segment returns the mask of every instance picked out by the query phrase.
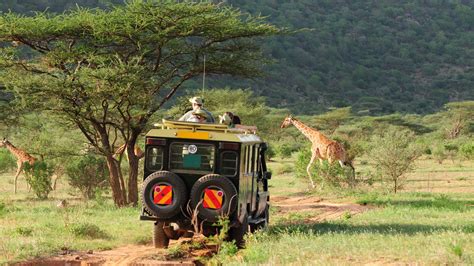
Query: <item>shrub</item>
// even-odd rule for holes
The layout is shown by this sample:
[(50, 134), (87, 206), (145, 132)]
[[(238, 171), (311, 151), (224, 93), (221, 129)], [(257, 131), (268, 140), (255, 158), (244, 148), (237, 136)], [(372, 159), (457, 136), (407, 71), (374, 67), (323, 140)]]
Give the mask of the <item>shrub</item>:
[(185, 245), (179, 244), (181, 245), (176, 245), (171, 247), (167, 250), (167, 254), (164, 256), (168, 259), (178, 259), (183, 258), (187, 255), (187, 251)]
[(392, 188), (395, 193), (402, 188), (405, 180), (404, 175), (413, 168), (414, 162), (421, 154), (419, 147), (414, 143), (415, 137), (412, 132), (393, 127), (389, 127), (382, 135), (373, 137), (372, 139), (373, 147), (370, 153), (375, 163), (376, 170), (383, 180), (386, 180), (392, 183)]
[(76, 188), (82, 193), (83, 197), (87, 199), (91, 199), (95, 197), (97, 189), (102, 189), (108, 186), (107, 182), (109, 173), (105, 160), (91, 155), (86, 155), (80, 159), (75, 161), (70, 162), (66, 167), (66, 173), (68, 177), (68, 182), (70, 186)]
[(75, 224), (70, 227), (70, 231), (77, 237), (80, 237), (92, 239), (108, 239), (110, 238), (108, 234), (101, 229), (96, 225), (88, 223), (82, 223), (80, 224)]
[(31, 165), (25, 162), (24, 170), (27, 182), (35, 193), (39, 199), (47, 199), (48, 195), (52, 190), (52, 186), (51, 177), (53, 174), (53, 168), (48, 166), (44, 161), (38, 161)]
[(273, 146), (274, 145), (268, 145), (268, 148), (265, 153), (266, 159), (266, 160), (271, 161), (271, 159), (275, 157), (276, 154), (274, 149)]
[[(347, 187), (345, 186), (354, 187), (355, 185), (355, 181), (353, 178), (351, 169), (347, 167), (342, 168), (337, 161), (331, 165), (325, 160), (322, 165), (317, 159), (313, 164), (310, 170), (313, 182), (319, 183), (321, 187), (327, 186), (334, 187)], [(297, 157), (295, 164), (296, 175), (299, 177), (309, 178), (306, 170), (309, 162), (311, 158), (311, 152), (309, 149), (305, 149), (298, 152)]]
[(0, 149), (0, 172), (5, 172), (15, 168), (16, 166), (16, 161), (10, 153), (10, 152), (4, 149)]
[(301, 147), (301, 145), (295, 142), (291, 144), (285, 143), (284, 143), (277, 147), (277, 154), (282, 158), (287, 158), (291, 157), (292, 153), (298, 151)]
[(470, 160), (474, 159), (474, 142), (470, 142), (468, 143), (462, 144), (460, 148), (460, 152), (462, 156), (469, 160)]
[(438, 144), (432, 148), (432, 153), (433, 157), (437, 160), (439, 164), (442, 164), (444, 160), (448, 157), (445, 150), (444, 145), (440, 144)]

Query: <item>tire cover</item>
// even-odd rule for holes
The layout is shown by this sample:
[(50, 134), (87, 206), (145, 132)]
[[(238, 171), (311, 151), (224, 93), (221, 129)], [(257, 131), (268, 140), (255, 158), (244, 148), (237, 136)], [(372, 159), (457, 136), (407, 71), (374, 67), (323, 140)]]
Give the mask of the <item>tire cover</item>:
[[(227, 178), (223, 176), (216, 174), (210, 174), (202, 177), (196, 181), (191, 190), (191, 194), (190, 199), (192, 209), (195, 210), (197, 206), (198, 216), (202, 219), (211, 222), (217, 222), (220, 215), (225, 215), (231, 216), (236, 210), (237, 208), (238, 199), (237, 194), (237, 190), (233, 183)], [(219, 209), (212, 209), (204, 208), (202, 202), (204, 194), (204, 189), (209, 188), (221, 190), (224, 193), (222, 203), (222, 207)]]
[[(160, 219), (169, 219), (174, 217), (181, 213), (181, 210), (185, 210), (185, 205), (188, 199), (188, 195), (186, 186), (182, 179), (177, 175), (171, 172), (165, 171), (158, 171), (153, 173), (146, 178), (143, 184), (142, 195), (142, 202), (146, 211)], [(165, 185), (172, 186), (172, 200), (170, 205), (158, 205), (153, 202), (153, 193), (156, 185)]]

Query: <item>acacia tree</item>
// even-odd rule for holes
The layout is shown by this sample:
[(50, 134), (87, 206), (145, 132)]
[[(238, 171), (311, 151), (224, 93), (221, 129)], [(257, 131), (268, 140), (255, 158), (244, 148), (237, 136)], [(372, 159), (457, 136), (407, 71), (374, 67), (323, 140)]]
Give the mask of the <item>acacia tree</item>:
[(411, 132), (395, 126), (388, 126), (382, 135), (374, 135), (371, 142), (372, 147), (369, 153), (375, 164), (375, 168), (380, 175), (382, 179), (392, 183), (392, 189), (395, 194), (403, 187), (405, 179), (405, 174), (409, 171), (413, 169), (415, 161), (421, 154), (421, 148), (415, 143), (415, 135)]
[[(0, 42), (4, 43), (0, 50), (0, 67), (4, 68), (2, 82), (16, 93), (18, 101), (35, 110), (49, 110), (74, 123), (93, 147), (106, 158), (109, 171), (109, 179), (115, 204), (120, 207), (130, 203), (136, 204), (138, 199), (137, 185), (138, 159), (134, 153), (134, 145), (154, 113), (162, 107), (186, 81), (201, 74), (203, 70), (203, 58), (206, 57), (206, 74), (227, 74), (248, 77), (257, 75), (264, 61), (259, 45), (253, 41), (254, 37), (273, 35), (284, 31), (264, 22), (262, 18), (248, 16), (233, 8), (211, 3), (178, 3), (150, 1), (132, 1), (109, 11), (80, 8), (60, 15), (40, 13), (30, 17), (9, 13), (0, 16)], [(127, 185), (121, 173), (120, 162), (113, 157), (115, 149), (119, 146), (125, 140), (130, 167)]]

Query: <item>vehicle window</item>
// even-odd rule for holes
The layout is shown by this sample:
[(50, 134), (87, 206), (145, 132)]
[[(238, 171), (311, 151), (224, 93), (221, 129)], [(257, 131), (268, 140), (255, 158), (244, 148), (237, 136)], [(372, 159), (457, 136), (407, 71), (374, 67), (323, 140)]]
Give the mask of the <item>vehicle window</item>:
[(259, 172), (261, 171), (260, 156), (260, 148), (262, 148), (258, 145), (256, 149), (256, 162), (257, 168), (256, 166), (256, 171)]
[(156, 171), (157, 170), (161, 170), (163, 165), (163, 148), (161, 147), (150, 147), (147, 149), (146, 162), (147, 160), (147, 165), (146, 167), (150, 170)]
[(253, 145), (251, 149), (251, 172), (255, 172), (256, 170), (256, 160), (257, 150), (257, 146), (255, 145)]
[(251, 171), (251, 148), (252, 147), (248, 146), (246, 148), (246, 173), (250, 173)]
[(243, 166), (243, 170), (242, 168), (243, 173), (246, 173), (247, 165), (247, 151), (246, 147), (242, 147), (242, 153), (241, 158)]
[(237, 157), (238, 159), (238, 155), (236, 152), (226, 151), (221, 154), (221, 173), (222, 175), (231, 176), (235, 176), (237, 172), (238, 162)]
[(170, 146), (170, 169), (177, 172), (189, 172), (191, 169), (193, 173), (204, 173), (213, 172), (215, 163), (215, 149), (214, 145), (209, 144), (191, 143), (172, 143)]

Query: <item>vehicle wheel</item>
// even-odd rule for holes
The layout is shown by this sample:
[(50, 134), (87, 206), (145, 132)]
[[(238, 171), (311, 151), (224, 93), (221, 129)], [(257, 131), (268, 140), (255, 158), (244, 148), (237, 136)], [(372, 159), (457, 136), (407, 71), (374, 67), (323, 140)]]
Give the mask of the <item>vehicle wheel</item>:
[[(237, 208), (237, 190), (232, 182), (228, 178), (215, 174), (210, 174), (202, 177), (196, 181), (191, 190), (191, 197), (190, 195), (191, 206), (194, 211), (197, 206), (198, 216), (202, 219), (211, 222), (217, 222), (221, 215), (231, 216)], [(210, 191), (209, 190), (213, 191), (218, 194), (212, 197), (211, 201), (209, 197), (204, 194)]]
[(249, 230), (248, 216), (246, 215), (243, 222), (239, 226), (231, 228), (230, 228), (229, 232), (229, 236), (231, 240), (235, 240), (235, 242), (238, 248), (242, 248), (245, 246), (245, 242), (244, 238), (245, 234), (247, 234)]
[(165, 222), (157, 222), (154, 224), (153, 235), (153, 244), (155, 248), (168, 248), (170, 238), (169, 240), (169, 238), (166, 234), (164, 230)]
[(144, 182), (142, 192), (142, 200), (145, 210), (151, 214), (161, 219), (169, 219), (174, 217), (179, 214), (186, 204), (188, 195), (186, 186), (181, 178), (172, 172), (164, 171), (158, 171), (148, 176)]
[(265, 218), (264, 222), (263, 222), (256, 224), (250, 224), (250, 231), (253, 233), (258, 230), (264, 230), (268, 227), (269, 221), (269, 206), (268, 203), (263, 214), (264, 219)]

